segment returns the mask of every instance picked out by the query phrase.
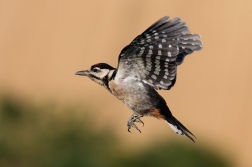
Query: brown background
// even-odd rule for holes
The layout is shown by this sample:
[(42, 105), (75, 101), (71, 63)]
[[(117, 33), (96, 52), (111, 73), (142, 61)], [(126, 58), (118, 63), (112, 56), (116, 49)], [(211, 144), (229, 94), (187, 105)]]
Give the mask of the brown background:
[(135, 130), (130, 136), (126, 129), (126, 122), (131, 113), (123, 104), (101, 87), (86, 78), (75, 76), (74, 72), (87, 68), (94, 63), (103, 62), (116, 66), (118, 54), (123, 47), (155, 21), (165, 15), (173, 17), (181, 17), (189, 26), (192, 33), (198, 33), (202, 35), (205, 49), (187, 57), (185, 63), (179, 67), (177, 83), (171, 91), (160, 91), (166, 100), (175, 116), (198, 137), (196, 144), (202, 144), (217, 150), (233, 159), (237, 166), (242, 167), (252, 166), (251, 154), (252, 150), (252, 115), (251, 111), (252, 95), (252, 68), (251, 64), (252, 56), (251, 40), (252, 16), (251, 18), (252, 0), (241, 0), (203, 1), (199, 0), (149, 1), (144, 0), (140, 1), (127, 0), (95, 1), (91, 0), (59, 1), (46, 0), (42, 1), (24, 0), (20, 1), (8, 0), (0, 0), (0, 90), (11, 92), (37, 103), (41, 103), (49, 99), (55, 99), (61, 104), (69, 104), (74, 106), (83, 105), (97, 110), (92, 115), (96, 120), (96, 128), (108, 126), (117, 131), (120, 137), (125, 143), (126, 147), (135, 145), (144, 147), (157, 142), (161, 139), (169, 140), (174, 138), (188, 143), (187, 139), (176, 136), (169, 128), (166, 123), (152, 118), (144, 118), (145, 127), (140, 129), (144, 132), (140, 135)]

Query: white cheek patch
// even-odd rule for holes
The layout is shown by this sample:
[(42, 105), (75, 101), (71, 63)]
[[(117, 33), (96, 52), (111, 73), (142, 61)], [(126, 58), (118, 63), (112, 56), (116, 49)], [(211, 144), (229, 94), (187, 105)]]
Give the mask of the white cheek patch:
[(170, 126), (173, 131), (175, 131), (176, 134), (180, 135), (184, 135), (184, 133), (180, 130), (177, 128), (178, 127), (167, 122), (169, 126)]
[(91, 80), (101, 85), (103, 85), (103, 82), (102, 81), (95, 78), (89, 77)]

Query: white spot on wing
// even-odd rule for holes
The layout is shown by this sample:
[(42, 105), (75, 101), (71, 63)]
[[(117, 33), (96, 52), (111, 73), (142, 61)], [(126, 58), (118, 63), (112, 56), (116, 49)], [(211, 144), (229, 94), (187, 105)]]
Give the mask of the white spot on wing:
[(143, 51), (140, 51), (138, 55), (139, 56), (141, 56), (143, 53)]
[(156, 64), (160, 64), (160, 61), (159, 60), (155, 60), (155, 61)]
[(146, 70), (145, 69), (144, 74), (149, 75), (149, 71)]
[(141, 73), (142, 77), (145, 78), (146, 78), (146, 75), (143, 73)]
[(150, 65), (151, 67), (152, 63), (153, 62), (146, 62), (146, 65)]
[(151, 66), (146, 66), (146, 70), (149, 71), (151, 71)]
[(157, 75), (159, 75), (159, 71), (158, 72), (157, 70), (153, 72)]
[(154, 75), (150, 76), (155, 80), (158, 78)]
[(154, 82), (150, 79), (149, 78), (148, 82), (152, 83)]
[(151, 57), (151, 54), (147, 54), (146, 57), (149, 58)]
[(151, 59), (150, 58), (146, 58), (146, 59), (147, 62), (151, 62)]

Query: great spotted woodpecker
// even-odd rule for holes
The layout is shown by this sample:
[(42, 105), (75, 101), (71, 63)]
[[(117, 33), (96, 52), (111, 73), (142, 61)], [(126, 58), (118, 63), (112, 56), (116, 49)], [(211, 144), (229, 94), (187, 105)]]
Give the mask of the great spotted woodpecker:
[(136, 37), (133, 41), (122, 50), (119, 56), (117, 69), (105, 63), (100, 63), (93, 65), (87, 70), (79, 71), (75, 73), (77, 75), (86, 76), (104, 87), (112, 94), (124, 103), (127, 107), (133, 111), (132, 115), (129, 119), (127, 125), (130, 132), (131, 127), (136, 128), (141, 133), (140, 129), (134, 124), (137, 122), (143, 123), (140, 118), (144, 116), (151, 116), (165, 120), (172, 129), (179, 135), (185, 135), (194, 142), (194, 135), (173, 116), (163, 97), (160, 96), (156, 90), (162, 89), (167, 90), (171, 89), (175, 84), (177, 75), (177, 66), (183, 63), (185, 56), (195, 51), (202, 49), (202, 43), (200, 40), (200, 35), (190, 33), (188, 28), (180, 18), (175, 18), (168, 20), (169, 16), (165, 16), (152, 25), (140, 35)]

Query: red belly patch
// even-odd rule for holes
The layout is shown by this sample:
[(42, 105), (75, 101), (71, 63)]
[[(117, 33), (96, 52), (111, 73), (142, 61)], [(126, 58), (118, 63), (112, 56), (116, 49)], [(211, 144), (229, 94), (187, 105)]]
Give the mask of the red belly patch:
[(163, 116), (160, 112), (160, 109), (154, 108), (152, 108), (151, 111), (150, 115), (159, 119), (165, 119), (164, 114)]

